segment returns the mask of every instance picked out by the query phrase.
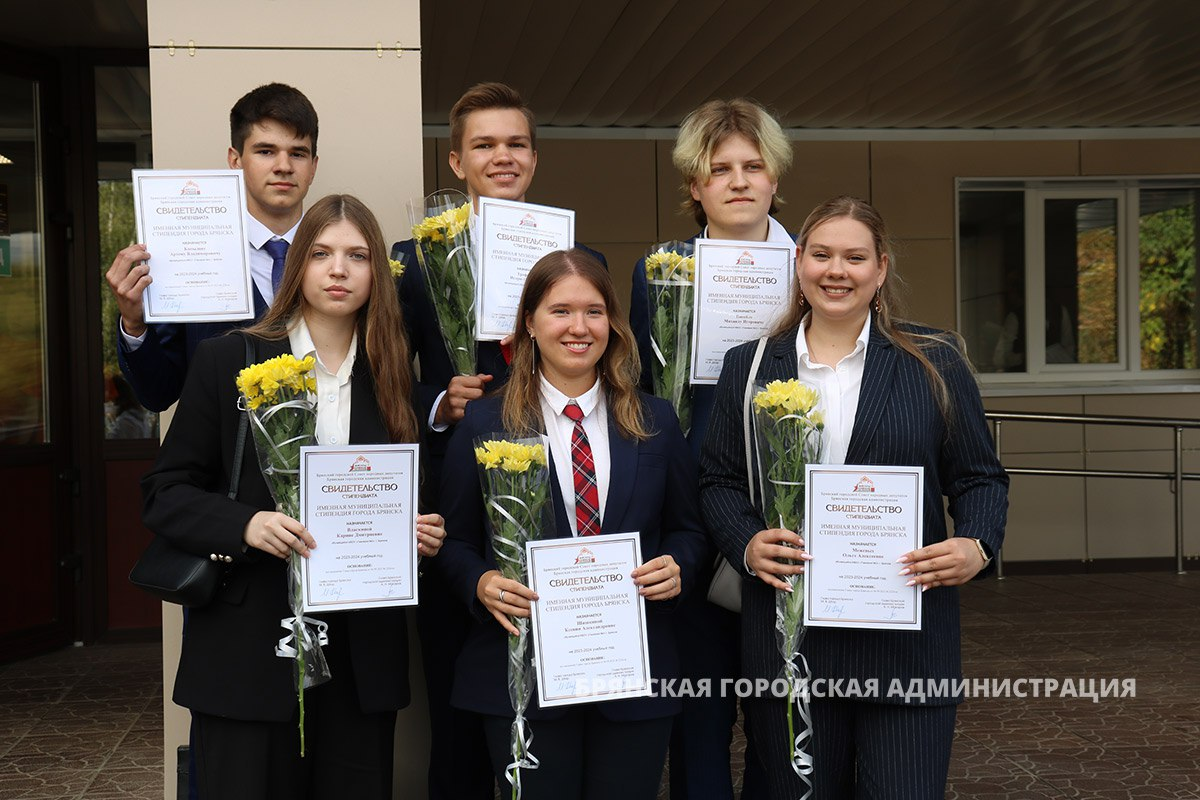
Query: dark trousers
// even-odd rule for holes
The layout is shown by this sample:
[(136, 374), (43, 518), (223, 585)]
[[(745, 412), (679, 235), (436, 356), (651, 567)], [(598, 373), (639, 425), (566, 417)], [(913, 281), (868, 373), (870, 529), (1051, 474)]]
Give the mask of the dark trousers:
[(449, 591), (444, 580), (435, 568), (427, 566), (420, 585), (420, 602), (415, 613), (420, 639), (430, 718), (430, 759), (428, 775), (429, 800), (493, 800), (495, 787), (481, 715), (451, 707), (450, 701), (456, 662), (471, 624), (468, 613)]
[[(655, 800), (661, 780), (673, 717), (629, 722), (608, 720), (594, 708), (572, 709), (561, 719), (529, 721), (528, 729), (534, 737), (529, 750), (541, 763), (536, 770), (521, 770), (523, 799), (531, 800)], [(492, 765), (505, 798), (511, 789), (504, 771), (512, 759), (510, 748), (511, 718), (486, 716), (484, 724)]]
[(360, 709), (357, 688), (343, 636), (334, 636), (331, 624), (331, 643), (324, 648), (333, 678), (325, 684), (305, 690), (306, 756), (301, 759), (297, 712), (287, 723), (235, 720), (192, 711), (199, 796), (205, 800), (286, 800), (343, 797), (367, 800), (391, 800), (396, 712), (365, 713)]
[[(730, 749), (737, 718), (737, 696), (732, 690), (722, 697), (723, 680), (736, 680), (740, 675), (740, 616), (706, 601), (708, 575), (703, 579), (672, 616), (683, 675), (697, 689), (699, 680), (710, 680), (711, 692), (707, 697), (684, 697), (682, 711), (675, 719), (670, 744), (670, 800), (730, 800), (734, 797)], [(742, 800), (758, 800), (763, 778), (754, 751), (754, 743), (747, 729)]]
[[(814, 733), (810, 750), (815, 768), (811, 776), (816, 800), (938, 800), (944, 798), (957, 706), (907, 706), (866, 702), (855, 700), (814, 698), (811, 703)], [(772, 800), (788, 800), (800, 796), (804, 786), (784, 756), (792, 750), (788, 740), (785, 701), (773, 698), (754, 698), (743, 701), (747, 725), (754, 728), (760, 757), (771, 754), (762, 760)]]

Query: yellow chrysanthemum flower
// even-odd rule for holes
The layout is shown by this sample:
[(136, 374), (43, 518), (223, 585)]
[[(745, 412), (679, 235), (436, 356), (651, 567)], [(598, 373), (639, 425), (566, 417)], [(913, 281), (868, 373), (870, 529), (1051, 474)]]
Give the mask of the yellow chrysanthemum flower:
[(395, 278), (401, 278), (404, 272), (406, 265), (401, 261), (393, 259), (388, 259), (389, 268), (392, 276)]
[[(784, 381), (773, 381), (768, 383), (764, 389), (759, 391), (753, 398), (756, 407), (766, 411), (777, 418), (789, 415), (806, 416), (813, 412), (819, 400), (819, 395), (814, 388), (795, 379)], [(823, 418), (810, 417), (810, 421), (819, 427), (823, 426)]]
[(694, 282), (694, 258), (689, 256), (683, 256), (672, 251), (660, 251), (647, 256), (645, 264), (647, 278), (651, 280), (685, 280), (689, 282)]

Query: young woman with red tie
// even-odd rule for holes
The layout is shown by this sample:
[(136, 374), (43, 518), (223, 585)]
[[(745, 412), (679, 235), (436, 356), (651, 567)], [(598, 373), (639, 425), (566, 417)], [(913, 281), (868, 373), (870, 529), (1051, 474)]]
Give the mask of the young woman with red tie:
[[(660, 681), (678, 677), (678, 660), (667, 613), (681, 594), (707, 551), (698, 508), (696, 467), (669, 404), (636, 390), (640, 369), (632, 332), (623, 320), (609, 273), (593, 258), (579, 250), (553, 252), (540, 260), (528, 274), (520, 304), (509, 381), (500, 393), (471, 403), (448, 448), (441, 490), (448, 536), (440, 564), (455, 592), (470, 607), (475, 623), (457, 665), (452, 704), (483, 715), (493, 769), (504, 787), (513, 715), (506, 682), (506, 636), (517, 633), (509, 617), (529, 617), (537, 594), (519, 582), (503, 578), (497, 569), (476, 472), (474, 438), (501, 430), (515, 436), (542, 435), (549, 453), (555, 524), (542, 538), (638, 531), (645, 560), (631, 575), (645, 600), (652, 672)], [(656, 696), (542, 710), (533, 702), (527, 716), (539, 767), (521, 772), (525, 798), (655, 798), (660, 780), (673, 716), (679, 709), (678, 698)]]

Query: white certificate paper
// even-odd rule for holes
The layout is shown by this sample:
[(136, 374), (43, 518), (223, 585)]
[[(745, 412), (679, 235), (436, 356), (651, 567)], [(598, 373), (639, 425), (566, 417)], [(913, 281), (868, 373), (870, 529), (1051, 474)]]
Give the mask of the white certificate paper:
[(144, 293), (144, 315), (147, 322), (205, 322), (243, 320), (254, 318), (252, 282), (245, 217), (246, 201), (241, 170), (132, 170), (138, 239), (152, 256), (147, 262), (153, 281)]
[(636, 532), (574, 538), (533, 541), (526, 544), (530, 586), (540, 597), (532, 606), (532, 628), (539, 703), (544, 708), (650, 695), (651, 683), (644, 600), (638, 593), (630, 573), (641, 563), (640, 538)]
[(812, 558), (805, 569), (804, 625), (899, 630), (921, 630), (922, 609), (919, 586), (905, 586), (910, 577), (898, 575), (903, 566), (896, 561), (902, 555), (923, 545), (923, 469), (919, 467), (807, 465), (806, 471), (805, 545)]
[(301, 448), (300, 521), (310, 530), (318, 545), (301, 563), (304, 612), (311, 612), (417, 605), (417, 552), (416, 527), (419, 463), (419, 444), (396, 445), (321, 446)]
[(518, 305), (526, 277), (534, 264), (543, 256), (552, 251), (569, 249), (574, 246), (575, 211), (571, 210), (490, 198), (479, 198), (479, 273), (476, 280), (476, 338), (480, 340), (499, 340), (514, 332)]
[(789, 301), (794, 275), (795, 245), (758, 242), (743, 242), (700, 238), (695, 241), (695, 310), (693, 314), (691, 384), (717, 384), (725, 353), (736, 345), (759, 338), (769, 331)]

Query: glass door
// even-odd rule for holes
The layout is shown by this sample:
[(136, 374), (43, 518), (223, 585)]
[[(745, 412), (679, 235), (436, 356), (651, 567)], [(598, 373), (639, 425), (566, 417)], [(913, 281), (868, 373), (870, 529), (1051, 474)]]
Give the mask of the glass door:
[(5, 501), (5, 578), (0, 581), (0, 661), (68, 642), (74, 633), (73, 584), (79, 568), (67, 530), (76, 482), (71, 463), (70, 433), (60, 351), (63, 316), (56, 287), (62, 287), (66, 272), (65, 233), (60, 225), (48, 234), (47, 192), (62, 191), (45, 178), (44, 108), (48, 107), (46, 83), (37, 77), (8, 73), (0, 65), (0, 483)]

